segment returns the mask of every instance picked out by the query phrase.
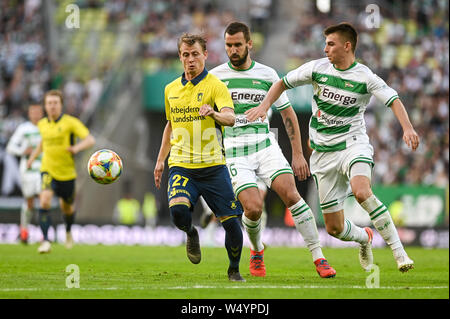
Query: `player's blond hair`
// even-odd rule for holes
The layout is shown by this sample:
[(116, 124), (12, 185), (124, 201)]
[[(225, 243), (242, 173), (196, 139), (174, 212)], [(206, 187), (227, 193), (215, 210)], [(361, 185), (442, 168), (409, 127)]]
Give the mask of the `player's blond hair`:
[(204, 53), (206, 50), (206, 45), (207, 41), (204, 37), (200, 35), (184, 33), (179, 39), (177, 44), (178, 46), (178, 51), (180, 54), (180, 50), (182, 43), (186, 43), (187, 45), (192, 46), (196, 43), (199, 43)]
[(59, 90), (50, 90), (46, 92), (44, 96), (44, 104), (45, 106), (46, 97), (49, 96), (58, 96), (60, 99), (62, 105), (63, 103), (63, 93)]

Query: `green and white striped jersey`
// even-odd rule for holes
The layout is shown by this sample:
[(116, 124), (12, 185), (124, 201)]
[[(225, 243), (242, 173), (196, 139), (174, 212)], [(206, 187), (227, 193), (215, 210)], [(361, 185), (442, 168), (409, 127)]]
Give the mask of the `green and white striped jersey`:
[(312, 114), (309, 133), (311, 147), (320, 152), (326, 152), (343, 150), (355, 143), (369, 143), (364, 117), (364, 113), (372, 95), (384, 104), (389, 107), (398, 96), (397, 92), (391, 88), (365, 65), (355, 62), (346, 70), (338, 69), (326, 58), (311, 61), (288, 73), (282, 80), (288, 89), (306, 84), (312, 84), (314, 93), (312, 103)]
[[(277, 82), (280, 78), (274, 69), (257, 62), (253, 61), (251, 65), (247, 70), (238, 70), (234, 68), (230, 62), (218, 66), (209, 71), (226, 84), (233, 100), (236, 117), (235, 125), (232, 127), (225, 127), (224, 132), (224, 144), (226, 156), (233, 157), (249, 155), (265, 148), (271, 145), (270, 135), (271, 137), (268, 115), (263, 122), (260, 118), (253, 122), (249, 122), (245, 116), (244, 112), (259, 105), (263, 100), (273, 83)], [(291, 106), (287, 94), (284, 92), (274, 104), (276, 110), (282, 110)]]
[(26, 168), (26, 163), (29, 156), (24, 155), (25, 150), (29, 147), (36, 148), (39, 144), (41, 140), (41, 136), (38, 127), (31, 122), (29, 121), (23, 123), (18, 126), (8, 142), (6, 150), (11, 154), (20, 157), (20, 163), (19, 167), (21, 174), (31, 172), (40, 172), (40, 168), (41, 164), (42, 154), (39, 155), (32, 164), (31, 168), (29, 169)]

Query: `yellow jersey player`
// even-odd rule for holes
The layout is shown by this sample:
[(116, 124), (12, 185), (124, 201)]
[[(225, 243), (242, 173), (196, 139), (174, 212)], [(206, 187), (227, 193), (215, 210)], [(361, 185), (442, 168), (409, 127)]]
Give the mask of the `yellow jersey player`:
[(198, 232), (192, 224), (191, 211), (201, 195), (217, 216), (226, 232), (225, 243), (229, 259), (228, 277), (230, 281), (245, 281), (238, 272), (243, 242), (243, 236), (239, 220), (242, 210), (234, 195), (229, 174), (226, 167), (221, 135), (223, 126), (233, 126), (235, 122), (233, 102), (225, 84), (206, 70), (205, 64), (208, 54), (206, 47), (206, 40), (200, 36), (184, 34), (178, 41), (179, 56), (185, 71), (182, 76), (167, 85), (165, 89), (165, 103), (167, 123), (163, 134), (161, 146), (154, 171), (155, 184), (159, 189), (166, 159), (170, 151), (168, 197), (171, 218), (176, 227), (187, 233), (186, 249), (189, 260), (196, 265), (201, 261), (201, 254)]
[[(31, 155), (27, 163), (27, 167), (31, 167), (32, 163), (42, 151), (41, 176), (42, 180), (40, 198), (39, 220), (41, 229), (43, 233), (43, 241), (39, 247), (37, 252), (44, 253), (48, 253), (51, 249), (51, 245), (48, 238), (48, 230), (51, 224), (50, 214), (51, 202), (54, 195), (60, 197), (60, 206), (65, 220), (66, 228), (66, 248), (71, 248), (73, 244), (71, 232), (71, 227), (74, 221), (75, 214), (74, 207), (76, 171), (75, 164), (74, 155), (94, 145), (96, 140), (89, 132), (86, 126), (78, 119), (74, 117), (63, 113), (63, 96), (61, 92), (57, 90), (51, 90), (46, 93), (44, 97), (44, 105), (47, 116), (40, 120), (37, 125), (41, 135), (41, 141)], [(78, 137), (80, 141), (76, 141)]]

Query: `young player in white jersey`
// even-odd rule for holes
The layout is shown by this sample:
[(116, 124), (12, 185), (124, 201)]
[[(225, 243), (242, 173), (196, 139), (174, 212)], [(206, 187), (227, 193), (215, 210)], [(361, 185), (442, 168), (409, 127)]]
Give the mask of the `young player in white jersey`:
[(257, 109), (250, 110), (247, 114), (248, 120), (264, 118), (266, 109), (287, 89), (306, 84), (312, 84), (314, 91), (312, 103), (312, 116), (310, 122), (310, 144), (313, 151), (310, 160), (312, 173), (316, 181), (326, 228), (329, 234), (344, 241), (354, 241), (360, 244), (359, 258), (362, 267), (368, 271), (373, 261), (371, 242), (374, 234), (369, 227), (363, 228), (357, 226), (344, 217), (343, 202), (351, 191), (358, 202), (368, 213), (374, 226), (391, 249), (400, 271), (405, 272), (414, 267), (414, 263), (408, 256), (403, 247), (387, 207), (373, 194), (371, 187), (372, 169), (374, 165), (373, 158), (373, 149), (367, 136), (363, 114), (372, 95), (392, 110), (403, 129), (403, 141), (414, 151), (418, 148), (419, 138), (410, 121), (407, 113), (395, 90), (390, 87), (367, 67), (355, 61), (355, 51), (357, 36), (355, 29), (346, 22), (326, 28), (324, 32), (326, 43), (324, 51), (327, 57), (309, 62), (290, 72), (281, 80), (272, 86), (265, 99)]
[(210, 71), (226, 84), (233, 100), (236, 117), (235, 125), (224, 129), (224, 145), (227, 164), (235, 193), (244, 208), (242, 222), (249, 238), (251, 248), (250, 273), (254, 276), (264, 277), (266, 273), (263, 257), (264, 253), (264, 246), (262, 240), (262, 220), (263, 200), (257, 185), (257, 177), (263, 180), (265, 184), (276, 192), (291, 212), (297, 227), (312, 255), (314, 264), (319, 275), (324, 278), (334, 277), (337, 272), (329, 265), (322, 252), (314, 216), (307, 203), (301, 197), (296, 188), (294, 175), (303, 181), (310, 175), (308, 166), (302, 151), (300, 131), (296, 115), (285, 93), (273, 103), (281, 113), (292, 148), (292, 169), (284, 156), (273, 134), (269, 129), (269, 122), (267, 118), (263, 121), (248, 121), (244, 113), (248, 109), (258, 106), (273, 83), (279, 80), (276, 70), (254, 61), (250, 58), (249, 51), (252, 47), (249, 28), (244, 23), (234, 22), (227, 26), (224, 34), (226, 51), (230, 61), (218, 66)]
[(20, 177), (22, 194), (26, 201), (22, 204), (20, 218), (20, 238), (23, 243), (27, 243), (29, 235), (28, 232), (28, 227), (34, 207), (34, 199), (39, 196), (41, 188), (41, 184), (40, 167), (41, 163), (40, 158), (34, 162), (31, 168), (27, 170), (26, 163), (28, 158), (32, 151), (40, 143), (41, 139), (38, 128), (36, 124), (43, 116), (43, 110), (41, 106), (36, 104), (31, 104), (28, 109), (28, 115), (29, 121), (23, 123), (19, 125), (11, 137), (7, 145), (7, 150), (10, 154), (20, 157)]

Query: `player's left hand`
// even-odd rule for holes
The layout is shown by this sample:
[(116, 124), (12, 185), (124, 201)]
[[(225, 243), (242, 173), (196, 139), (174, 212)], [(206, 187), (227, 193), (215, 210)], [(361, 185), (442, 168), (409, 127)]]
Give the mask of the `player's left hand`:
[(414, 129), (412, 128), (404, 131), (403, 138), (404, 141), (407, 145), (410, 148), (414, 151), (417, 149), (420, 143), (420, 139), (418, 135)]
[(213, 108), (208, 104), (205, 104), (201, 106), (199, 110), (199, 115), (202, 116), (212, 116), (215, 112)]
[(310, 176), (310, 172), (308, 164), (306, 160), (302, 154), (301, 155), (293, 156), (292, 163), (292, 168), (295, 175), (301, 181), (305, 180)]

